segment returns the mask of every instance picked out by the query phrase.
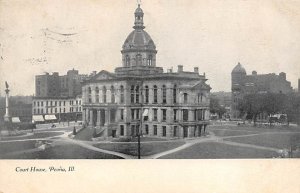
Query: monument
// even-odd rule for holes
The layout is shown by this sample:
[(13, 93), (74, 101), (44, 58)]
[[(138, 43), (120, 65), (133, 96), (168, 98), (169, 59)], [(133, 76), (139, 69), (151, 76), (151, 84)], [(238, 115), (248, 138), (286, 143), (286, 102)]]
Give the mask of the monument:
[(5, 82), (6, 87), (5, 91), (6, 95), (5, 93), (6, 103), (6, 109), (5, 113), (4, 118), (5, 123), (11, 122), (11, 117), (9, 113), (9, 93), (10, 89), (9, 91), (9, 86), (7, 82)]

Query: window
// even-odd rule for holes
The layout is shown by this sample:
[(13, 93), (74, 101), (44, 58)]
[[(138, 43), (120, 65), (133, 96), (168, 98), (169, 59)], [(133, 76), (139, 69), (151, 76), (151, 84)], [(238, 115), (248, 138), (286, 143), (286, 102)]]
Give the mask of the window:
[(66, 111), (65, 107), (63, 110), (64, 114)]
[(154, 94), (153, 92), (154, 102), (155, 103), (157, 103), (157, 87), (158, 86), (154, 85), (153, 90)]
[(37, 113), (40, 114), (40, 109), (37, 109)]
[(136, 64), (137, 66), (142, 65), (142, 58), (141, 54), (137, 54), (139, 55), (136, 55)]
[(135, 92), (136, 96), (136, 103), (139, 103), (139, 86), (136, 86)]
[(135, 125), (131, 125), (131, 136), (134, 136), (135, 132)]
[(95, 88), (96, 98), (95, 96), (96, 100), (96, 104), (97, 103), (101, 102), (99, 100), (99, 88), (97, 87)]
[(162, 121), (166, 121), (166, 112), (167, 110), (166, 109), (162, 109)]
[(153, 121), (157, 121), (157, 109), (153, 109)]
[(188, 121), (188, 110), (186, 109), (184, 109), (182, 110), (183, 114), (183, 121)]
[(36, 102), (34, 101), (33, 105), (34, 104), (33, 106), (36, 106)]
[(164, 138), (166, 135), (166, 126), (162, 126), (163, 134)]
[(61, 106), (61, 101), (59, 101), (59, 106)]
[(135, 110), (133, 109), (131, 109), (131, 120), (134, 120), (135, 118)]
[(105, 86), (103, 86), (102, 94), (103, 98), (103, 103), (106, 103), (106, 93), (107, 91)]
[(120, 90), (120, 103), (124, 103), (124, 87), (125, 86), (121, 85)]
[(176, 137), (177, 135), (177, 126), (174, 126), (173, 131), (173, 136)]
[(38, 108), (40, 104), (38, 101), (37, 104)]
[(173, 118), (176, 123), (177, 120), (177, 109), (174, 109), (173, 112)]
[(57, 113), (57, 108), (55, 108), (55, 113)]
[(116, 122), (115, 121), (116, 110), (115, 109), (111, 109), (110, 112), (110, 122), (112, 123)]
[(66, 101), (65, 100), (63, 105), (65, 106), (66, 105)]
[(111, 103), (115, 103), (115, 90), (113, 86), (111, 86)]
[(43, 101), (41, 101), (41, 105), (43, 108)]
[(149, 132), (149, 126), (147, 125), (145, 125), (145, 132), (148, 136)]
[(173, 90), (173, 103), (177, 103), (177, 87), (178, 86), (174, 85)]
[(88, 87), (88, 102), (91, 103), (92, 103), (92, 99), (91, 92), (92, 92), (91, 87)]
[(153, 59), (152, 55), (149, 55), (147, 61), (148, 66), (152, 66), (152, 59)]
[(125, 57), (125, 66), (129, 67), (130, 65), (130, 58), (127, 54)]
[(43, 114), (43, 109), (41, 109), (41, 114)]
[(120, 136), (124, 136), (124, 125), (120, 125)]
[(132, 85), (131, 88), (131, 103), (134, 103), (135, 94), (134, 91), (134, 85)]
[(136, 111), (136, 119), (139, 119), (140, 117), (140, 110), (138, 109), (134, 110)]
[(162, 100), (165, 105), (166, 102), (166, 87), (167, 86), (163, 85), (162, 90)]
[(153, 125), (153, 135), (157, 135), (157, 125)]
[(202, 102), (203, 100), (203, 94), (202, 93), (198, 93), (198, 103)]
[(120, 119), (123, 120), (124, 120), (124, 109), (120, 109)]
[(184, 93), (184, 103), (188, 103), (188, 94), (186, 93)]
[(145, 103), (149, 103), (149, 87), (147, 86), (145, 86)]

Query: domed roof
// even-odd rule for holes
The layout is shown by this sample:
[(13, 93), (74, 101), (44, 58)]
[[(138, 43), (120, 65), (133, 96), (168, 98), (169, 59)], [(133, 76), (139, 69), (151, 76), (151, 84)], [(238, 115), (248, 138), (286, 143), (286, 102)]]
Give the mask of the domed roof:
[(232, 73), (245, 73), (246, 75), (246, 70), (245, 69), (239, 62), (234, 68), (232, 71)]
[(135, 14), (140, 13), (144, 14), (143, 13), (143, 11), (140, 7), (140, 4), (138, 4), (138, 8), (135, 10)]
[(126, 39), (123, 45), (123, 49), (156, 49), (156, 47), (152, 39), (148, 33), (142, 29), (136, 29), (130, 33)]

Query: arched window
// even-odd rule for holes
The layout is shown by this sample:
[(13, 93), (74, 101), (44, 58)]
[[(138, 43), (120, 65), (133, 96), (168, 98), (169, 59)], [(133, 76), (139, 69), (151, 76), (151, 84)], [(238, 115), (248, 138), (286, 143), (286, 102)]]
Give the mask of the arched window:
[(167, 92), (166, 94), (167, 90), (166, 92), (166, 87), (164, 84), (162, 87), (162, 99), (163, 103), (166, 103), (166, 96)]
[(147, 86), (145, 86), (145, 103), (149, 103), (149, 87)]
[(142, 64), (142, 55), (141, 54), (137, 54), (136, 57), (136, 65), (138, 66)]
[(95, 95), (96, 93), (95, 99), (96, 97), (96, 103), (99, 103), (99, 88), (97, 86), (95, 89)]
[(152, 55), (149, 55), (147, 61), (147, 65), (152, 66), (152, 57), (153, 59)]
[(125, 66), (130, 66), (130, 58), (127, 54), (125, 57)]
[(106, 94), (107, 90), (105, 86), (103, 86), (102, 94), (103, 98), (103, 103), (106, 103), (107, 99), (106, 101)]
[(124, 103), (124, 87), (122, 84), (120, 87), (120, 103)]
[(154, 99), (153, 102), (156, 103), (157, 103), (157, 87), (158, 86), (154, 85), (153, 90), (153, 95)]
[(111, 103), (115, 103), (115, 91), (114, 86), (111, 86)]
[(134, 91), (135, 87), (134, 89), (134, 85), (132, 85), (131, 88), (131, 103), (134, 103), (135, 94)]
[(91, 95), (92, 91), (91, 87), (88, 87), (88, 102), (91, 103), (92, 103), (92, 96)]
[(139, 103), (139, 93), (140, 95), (139, 91), (139, 89), (140, 91), (139, 86), (136, 86), (135, 92), (136, 96), (136, 103)]
[(173, 103), (177, 103), (177, 85), (174, 85), (173, 90)]

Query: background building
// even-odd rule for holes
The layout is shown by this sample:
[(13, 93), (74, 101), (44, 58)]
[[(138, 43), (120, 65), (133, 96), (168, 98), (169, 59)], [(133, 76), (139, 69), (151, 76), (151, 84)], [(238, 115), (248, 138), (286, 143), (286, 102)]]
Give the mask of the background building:
[(55, 72), (50, 75), (49, 73), (45, 73), (44, 75), (37, 75), (35, 79), (36, 91), (36, 97), (58, 97), (62, 96), (67, 97), (76, 97), (77, 95), (81, 95), (82, 90), (81, 87), (81, 82), (88, 76), (83, 74), (79, 74), (78, 70), (69, 70), (66, 75), (60, 76), (59, 77), (59, 73)]
[(168, 137), (191, 137), (200, 136), (203, 129), (207, 126), (209, 118), (209, 100), (210, 86), (206, 84), (207, 79), (204, 75), (200, 75), (197, 67), (195, 67), (193, 72), (187, 72), (183, 70), (183, 66), (179, 64), (177, 73), (170, 70), (165, 74), (162, 67), (157, 67), (156, 55), (157, 51), (154, 42), (146, 31), (144, 31), (143, 18), (144, 13), (139, 5), (134, 14), (135, 16), (134, 29), (125, 40), (122, 49), (122, 67), (115, 68), (115, 74), (103, 70), (83, 83), (83, 121), (90, 126), (97, 127), (97, 136), (102, 137), (122, 137), (135, 136), (142, 123), (142, 133), (147, 136)]
[(81, 120), (82, 118), (82, 103), (81, 96), (78, 96), (74, 98), (66, 97), (53, 97), (49, 98), (43, 97), (35, 97), (33, 100), (32, 106), (32, 110), (33, 120), (36, 122), (53, 121), (74, 121)]
[(286, 75), (283, 71), (277, 75), (275, 73), (263, 74), (258, 74), (254, 70), (251, 75), (247, 75), (246, 71), (242, 65), (239, 62), (238, 65), (234, 67), (231, 74), (232, 82), (231, 89), (232, 87), (232, 99), (231, 112), (232, 118), (237, 118), (240, 116), (238, 108), (239, 103), (243, 100), (243, 96), (254, 93), (269, 93), (267, 92), (274, 93), (289, 93), (293, 92), (290, 82), (286, 80)]

